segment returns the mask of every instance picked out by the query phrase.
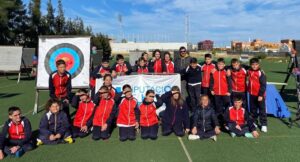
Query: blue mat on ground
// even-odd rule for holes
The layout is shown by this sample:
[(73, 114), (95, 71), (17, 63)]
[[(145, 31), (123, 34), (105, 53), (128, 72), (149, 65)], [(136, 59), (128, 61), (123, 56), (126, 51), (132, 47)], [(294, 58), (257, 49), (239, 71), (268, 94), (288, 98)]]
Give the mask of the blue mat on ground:
[(283, 118), (290, 118), (291, 116), (291, 114), (281, 96), (274, 85), (268, 84), (267, 87), (266, 102), (267, 114), (270, 114), (276, 116), (274, 117)]

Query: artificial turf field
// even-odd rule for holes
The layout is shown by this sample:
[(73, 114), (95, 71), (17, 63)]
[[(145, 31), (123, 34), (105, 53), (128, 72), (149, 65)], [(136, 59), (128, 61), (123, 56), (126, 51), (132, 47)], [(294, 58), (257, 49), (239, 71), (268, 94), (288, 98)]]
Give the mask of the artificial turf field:
[[(25, 154), (23, 157), (18, 159), (7, 157), (2, 161), (26, 161), (30, 162), (39, 161), (104, 161), (149, 162), (163, 161), (178, 162), (189, 161), (188, 155), (192, 161), (232, 161), (247, 161), (251, 162), (258, 161), (265, 161), (294, 162), (299, 161), (300, 157), (299, 151), (300, 149), (300, 128), (295, 126), (290, 128), (280, 120), (272, 117), (268, 117), (269, 125), (267, 134), (262, 133), (258, 139), (236, 138), (231, 138), (227, 133), (221, 133), (216, 143), (211, 140), (206, 140), (188, 141), (186, 136), (182, 138), (182, 145), (178, 138), (173, 135), (166, 137), (161, 136), (155, 141), (140, 139), (138, 133), (136, 141), (119, 142), (118, 137), (118, 129), (114, 130), (111, 139), (104, 141), (93, 141), (90, 136), (83, 139), (77, 139), (74, 144), (62, 144), (54, 146), (41, 146), (34, 150)], [(36, 134), (38, 127), (39, 121), (44, 111), (42, 111), (36, 115), (32, 115), (35, 95), (35, 81), (24, 78), (19, 84), (16, 84), (16, 76), (9, 76), (9, 80), (5, 77), (0, 77), (0, 126), (7, 120), (7, 108), (14, 105), (22, 108), (23, 114), (30, 119), (34, 133)], [(287, 62), (280, 63), (270, 60), (263, 60), (262, 67), (266, 73), (268, 82), (281, 82), (285, 79), (287, 67)], [(291, 77), (283, 97), (294, 118), (296, 110), (295, 81)], [(48, 98), (48, 92), (42, 92), (40, 99), (41, 104), (45, 103)]]

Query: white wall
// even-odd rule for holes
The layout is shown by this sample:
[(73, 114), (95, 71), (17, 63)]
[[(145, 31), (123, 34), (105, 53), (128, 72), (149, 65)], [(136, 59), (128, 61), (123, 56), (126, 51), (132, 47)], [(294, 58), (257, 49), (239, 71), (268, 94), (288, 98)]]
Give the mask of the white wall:
[(180, 50), (178, 49), (182, 46), (187, 47), (187, 43), (136, 43), (132, 42), (126, 43), (116, 43), (112, 42), (111, 44), (112, 52), (127, 52), (136, 50), (145, 51), (151, 51), (156, 49), (163, 50), (170, 50), (168, 51)]

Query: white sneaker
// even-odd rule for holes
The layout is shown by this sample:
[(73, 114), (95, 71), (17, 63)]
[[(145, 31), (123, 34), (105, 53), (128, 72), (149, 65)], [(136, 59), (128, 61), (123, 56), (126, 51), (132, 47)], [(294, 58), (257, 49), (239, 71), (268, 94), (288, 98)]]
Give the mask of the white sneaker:
[(197, 140), (201, 138), (197, 135), (192, 135), (191, 133), (188, 137), (189, 140)]
[(236, 134), (232, 132), (230, 134), (232, 138), (236, 137)]
[(262, 126), (261, 129), (262, 132), (267, 133), (267, 126)]
[(209, 137), (214, 141), (216, 142), (217, 140), (217, 136), (216, 135)]

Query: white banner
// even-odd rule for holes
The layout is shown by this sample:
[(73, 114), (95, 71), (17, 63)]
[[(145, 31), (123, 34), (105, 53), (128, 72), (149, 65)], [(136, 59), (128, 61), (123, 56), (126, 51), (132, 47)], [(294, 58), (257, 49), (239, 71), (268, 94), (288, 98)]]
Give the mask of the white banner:
[(14, 46), (0, 46), (0, 71), (11, 72), (19, 72), (20, 70), (21, 63), (22, 57), (22, 47)]
[[(119, 76), (113, 80), (113, 87), (118, 91), (116, 92), (121, 92), (122, 90), (122, 86), (126, 84), (129, 84), (132, 88), (133, 95), (136, 99), (137, 97), (138, 102), (142, 102), (143, 99), (147, 90), (151, 89), (155, 91), (155, 93), (160, 95), (166, 93), (164, 92), (170, 91), (172, 86), (178, 86), (180, 89), (181, 83), (181, 79), (179, 74), (175, 74), (173, 75), (137, 75)], [(103, 84), (103, 82), (102, 78), (96, 80), (96, 92), (95, 90), (96, 93)]]
[(37, 81), (37, 88), (48, 88), (49, 74), (57, 69), (55, 64), (57, 60), (62, 59), (66, 62), (67, 66), (67, 71), (71, 74), (72, 78), (72, 87), (75, 88), (85, 87), (89, 87), (89, 77), (90, 55), (90, 37), (40, 37), (39, 40), (38, 72)]

